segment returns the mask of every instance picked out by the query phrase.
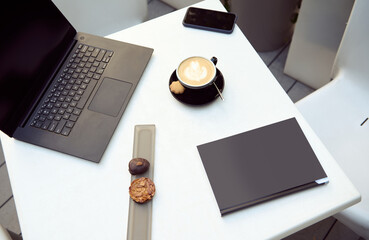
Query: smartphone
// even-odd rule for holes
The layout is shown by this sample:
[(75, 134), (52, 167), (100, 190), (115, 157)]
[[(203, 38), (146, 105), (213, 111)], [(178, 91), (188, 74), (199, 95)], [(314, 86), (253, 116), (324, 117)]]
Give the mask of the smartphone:
[(232, 13), (216, 11), (212, 10), (192, 7), (190, 7), (187, 11), (183, 20), (183, 26), (189, 27), (218, 32), (224, 33), (228, 33), (228, 34), (232, 33), (235, 25), (236, 19), (236, 15)]

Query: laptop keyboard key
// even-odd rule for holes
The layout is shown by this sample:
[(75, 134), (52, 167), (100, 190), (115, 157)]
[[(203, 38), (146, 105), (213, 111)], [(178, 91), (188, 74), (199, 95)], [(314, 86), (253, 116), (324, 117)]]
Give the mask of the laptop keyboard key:
[(63, 129), (65, 124), (66, 124), (66, 120), (62, 119), (58, 124), (54, 131), (56, 133), (60, 134)]
[(99, 55), (100, 49), (99, 48), (95, 48), (91, 55), (93, 57), (97, 57), (98, 53)]
[(48, 130), (52, 132), (54, 131), (58, 123), (59, 122), (54, 121), (52, 122), (51, 123), (48, 129)]
[(101, 48), (100, 52), (96, 58), (96, 60), (100, 62), (103, 58), (106, 52), (106, 50), (102, 49)]
[(62, 131), (61, 132), (62, 135), (67, 136), (68, 136), (71, 130), (70, 128), (64, 127)]
[(70, 121), (67, 121), (66, 125), (65, 126), (65, 127), (72, 128), (74, 126), (74, 122)]
[(41, 128), (45, 130), (47, 130), (49, 128), (50, 122), (51, 121), (46, 120), (48, 121), (45, 121)]
[(72, 114), (69, 119), (71, 121), (76, 122), (78, 118), (78, 117), (79, 116), (75, 115)]
[(80, 51), (83, 53), (87, 51), (88, 47), (87, 45), (83, 45), (83, 46)]
[(38, 120), (34, 126), (37, 128), (41, 128), (42, 124), (43, 123), (39, 121)]
[(94, 74), (93, 79), (98, 80), (100, 79), (100, 75), (98, 74)]

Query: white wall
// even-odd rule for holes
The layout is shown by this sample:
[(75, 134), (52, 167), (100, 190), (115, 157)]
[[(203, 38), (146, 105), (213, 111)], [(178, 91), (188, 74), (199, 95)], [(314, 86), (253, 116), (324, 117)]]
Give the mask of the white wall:
[(97, 35), (104, 36), (140, 23), (146, 19), (147, 11), (147, 0), (52, 0), (55, 4), (78, 31)]
[(161, 1), (166, 3), (171, 6), (177, 9), (180, 9), (188, 6), (199, 2), (203, 0), (161, 0)]

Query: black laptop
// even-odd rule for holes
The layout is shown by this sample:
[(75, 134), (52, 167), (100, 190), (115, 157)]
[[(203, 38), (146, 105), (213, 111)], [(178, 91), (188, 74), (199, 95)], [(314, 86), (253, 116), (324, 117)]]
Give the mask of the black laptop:
[(99, 162), (126, 107), (153, 53), (153, 49), (108, 39), (83, 33), (78, 33), (63, 15), (50, 0), (39, 1), (13, 1), (9, 2), (1, 8), (0, 21), (1, 26), (0, 57), (0, 129), (9, 136), (30, 143), (65, 153), (95, 162)]

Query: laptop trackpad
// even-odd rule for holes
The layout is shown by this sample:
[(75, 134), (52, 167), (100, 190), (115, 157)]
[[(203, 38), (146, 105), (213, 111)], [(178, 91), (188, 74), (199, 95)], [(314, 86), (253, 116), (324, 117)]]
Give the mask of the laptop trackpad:
[(118, 116), (122, 106), (124, 104), (125, 100), (128, 95), (132, 85), (131, 83), (126, 82), (110, 78), (104, 78), (103, 81), (95, 95), (88, 108), (90, 110), (108, 115), (115, 117)]

